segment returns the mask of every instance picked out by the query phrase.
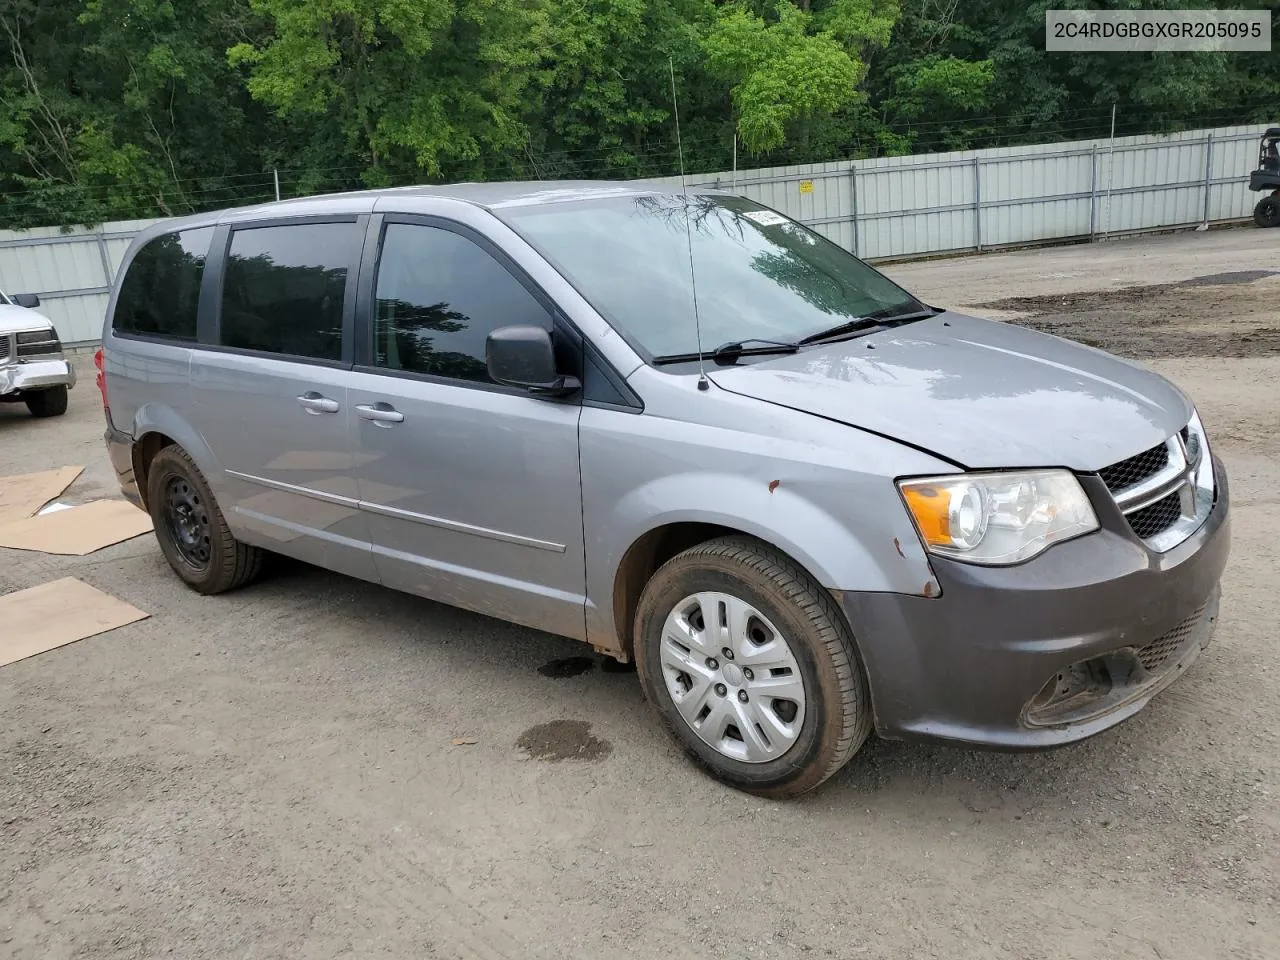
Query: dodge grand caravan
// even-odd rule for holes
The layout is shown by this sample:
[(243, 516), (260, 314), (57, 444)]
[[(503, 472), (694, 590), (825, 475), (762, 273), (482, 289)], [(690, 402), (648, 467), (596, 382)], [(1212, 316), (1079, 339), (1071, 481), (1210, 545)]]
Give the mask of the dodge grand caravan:
[(291, 201), (164, 222), (139, 235), (126, 256), (109, 305), (100, 364), (109, 453), (125, 494), (152, 516), (160, 547), (179, 578), (208, 595), (251, 581), (268, 551), (591, 644), (600, 653), (634, 664), (648, 700), (684, 750), (722, 781), (762, 795), (791, 796), (813, 788), (843, 766), (870, 734), (1006, 748), (1048, 747), (1086, 738), (1125, 720), (1185, 671), (1212, 637), (1229, 543), (1227, 478), (1190, 400), (1160, 376), (1086, 346), (926, 305), (822, 236), (746, 199), (702, 191), (688, 196), (634, 185), (530, 183), (388, 190)]

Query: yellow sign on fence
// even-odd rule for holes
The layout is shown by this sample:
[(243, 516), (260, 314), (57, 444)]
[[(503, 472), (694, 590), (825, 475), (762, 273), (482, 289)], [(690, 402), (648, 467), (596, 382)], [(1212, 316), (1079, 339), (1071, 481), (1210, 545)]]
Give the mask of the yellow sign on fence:
[(799, 182), (799, 192), (803, 194), (808, 194), (812, 193), (814, 189), (814, 183), (810, 180), (803, 180)]

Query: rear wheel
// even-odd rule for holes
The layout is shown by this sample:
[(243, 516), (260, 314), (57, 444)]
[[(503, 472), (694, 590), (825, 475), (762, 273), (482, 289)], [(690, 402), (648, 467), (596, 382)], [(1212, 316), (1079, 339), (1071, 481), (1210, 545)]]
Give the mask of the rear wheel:
[(669, 561), (655, 573), (642, 593), (635, 622), (636, 662), (646, 697), (686, 752), (713, 775), (736, 788), (781, 799), (810, 791), (840, 769), (865, 741), (871, 729), (869, 694), (850, 630), (830, 594), (789, 558), (769, 546), (746, 537), (724, 537), (694, 547)]
[(1280, 198), (1274, 195), (1270, 195), (1261, 199), (1255, 207), (1253, 215), (1256, 224), (1260, 227), (1271, 227), (1280, 226)]
[(217, 594), (240, 586), (254, 579), (262, 569), (263, 551), (241, 543), (232, 536), (207, 482), (187, 453), (178, 446), (168, 446), (157, 453), (147, 472), (147, 502), (158, 542), (171, 567), (191, 587), (202, 594)]
[(65, 385), (46, 389), (24, 394), (23, 399), (32, 417), (43, 418), (58, 416), (65, 414), (68, 408), (68, 389)]

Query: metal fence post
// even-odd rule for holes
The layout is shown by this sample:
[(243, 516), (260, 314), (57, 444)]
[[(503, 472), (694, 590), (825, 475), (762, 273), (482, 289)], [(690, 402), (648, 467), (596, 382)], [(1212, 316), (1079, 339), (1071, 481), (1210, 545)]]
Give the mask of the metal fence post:
[(980, 161), (979, 157), (973, 157), (974, 186), (975, 248), (977, 252), (981, 252), (982, 248), (981, 209), (981, 180)]
[(1203, 218), (1202, 223), (1208, 226), (1210, 215), (1210, 201), (1212, 174), (1212, 160), (1214, 136), (1211, 131), (1206, 138), (1206, 161), (1204, 183)]
[(858, 223), (857, 172), (856, 164), (851, 162), (850, 170), (851, 210), (852, 234), (852, 252), (855, 257), (859, 255), (859, 227)]
[(1097, 213), (1098, 156), (1098, 147), (1096, 142), (1092, 145), (1091, 158), (1091, 176), (1090, 199), (1089, 230), (1090, 243), (1094, 241), (1096, 233)]
[(113, 272), (111, 267), (109, 254), (106, 243), (103, 229), (100, 225), (95, 231), (96, 243), (102, 264), (104, 280), (102, 286), (109, 287), (113, 284)]

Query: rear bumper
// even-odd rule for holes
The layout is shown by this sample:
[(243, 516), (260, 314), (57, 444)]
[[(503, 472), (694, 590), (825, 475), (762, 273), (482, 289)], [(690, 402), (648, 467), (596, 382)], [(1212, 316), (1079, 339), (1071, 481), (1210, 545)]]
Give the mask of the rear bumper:
[(75, 369), (71, 363), (62, 359), (11, 363), (0, 366), (0, 395), (26, 391), (46, 389), (59, 386), (74, 387), (76, 380)]
[(1050, 747), (1084, 739), (1116, 725), (1141, 710), (1150, 699), (1180, 676), (1210, 641), (1216, 623), (1220, 581), (1230, 551), (1229, 489), (1221, 463), (1215, 459), (1218, 498), (1204, 525), (1186, 541), (1164, 554), (1154, 554), (1133, 536), (1121, 516), (1100, 516), (1101, 531), (1057, 546), (1026, 564), (996, 569), (936, 559), (932, 560), (942, 596), (932, 599), (894, 594), (846, 593), (842, 598), (866, 664), (878, 733), (885, 737), (935, 739), (1005, 749)]
[(140, 509), (146, 510), (135, 475), (133, 457), (133, 438), (108, 424), (105, 436), (107, 451), (123, 496)]

